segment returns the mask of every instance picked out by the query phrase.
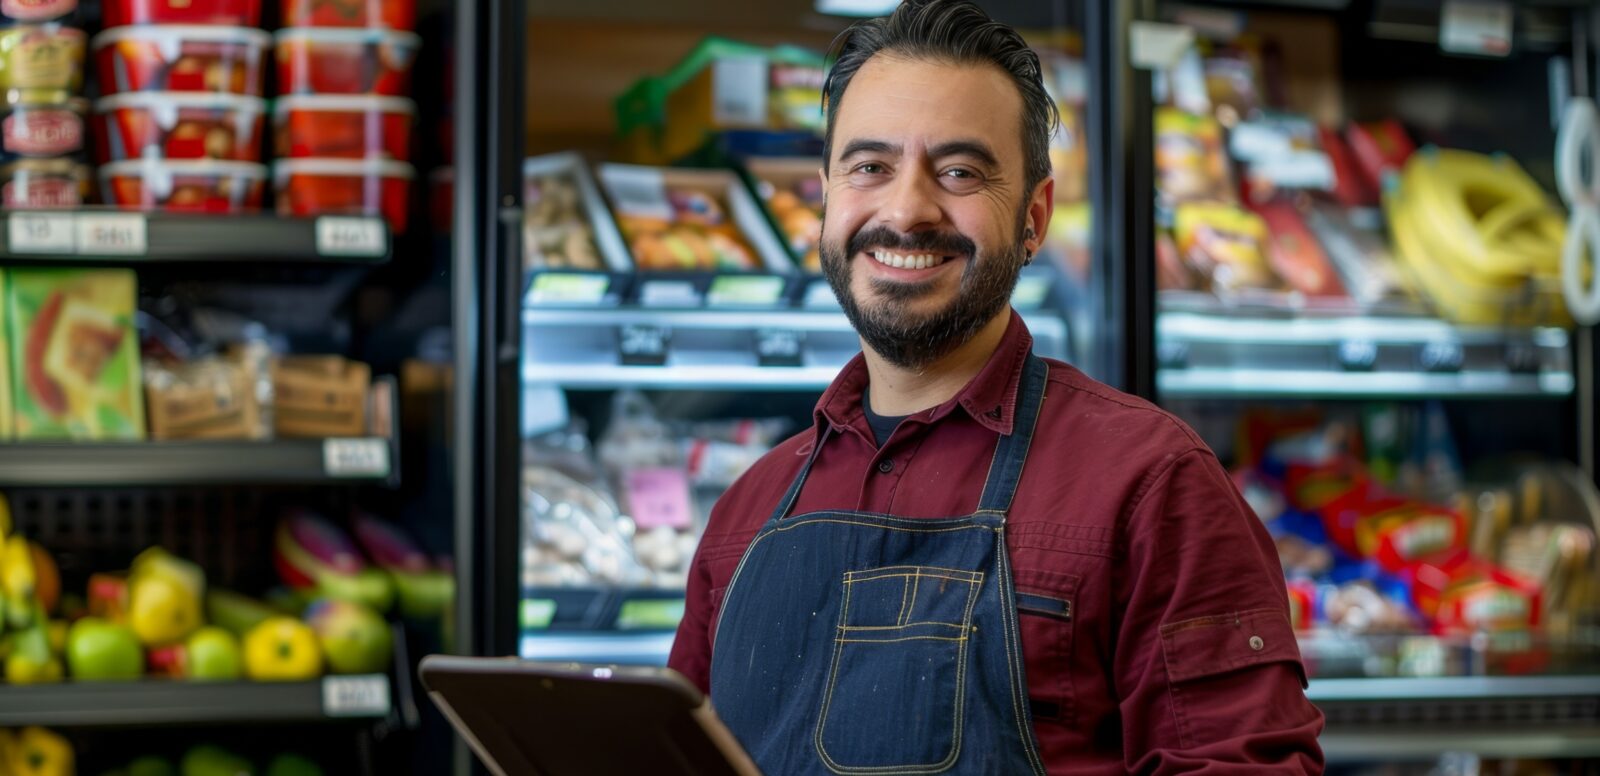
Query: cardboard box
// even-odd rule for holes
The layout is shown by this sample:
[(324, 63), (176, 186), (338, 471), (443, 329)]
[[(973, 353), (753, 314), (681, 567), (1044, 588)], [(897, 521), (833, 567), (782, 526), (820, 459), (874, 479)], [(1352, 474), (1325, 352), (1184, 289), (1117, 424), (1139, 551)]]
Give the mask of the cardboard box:
[(369, 365), (336, 356), (287, 356), (274, 360), (271, 369), (273, 392), (273, 425), (277, 435), (287, 437), (349, 437), (367, 435), (367, 401), (371, 377)]
[(248, 349), (239, 349), (224, 357), (212, 357), (174, 366), (149, 363), (145, 364), (145, 383), (151, 438), (158, 439), (263, 439), (270, 436), (270, 428), (263, 417), (260, 386), (263, 377)]
[(13, 377), (14, 429), (17, 439), (136, 440), (145, 437), (143, 395), (137, 336), (135, 328), (136, 278), (131, 270), (97, 270), (21, 269), (10, 272), (7, 309), (9, 354)]

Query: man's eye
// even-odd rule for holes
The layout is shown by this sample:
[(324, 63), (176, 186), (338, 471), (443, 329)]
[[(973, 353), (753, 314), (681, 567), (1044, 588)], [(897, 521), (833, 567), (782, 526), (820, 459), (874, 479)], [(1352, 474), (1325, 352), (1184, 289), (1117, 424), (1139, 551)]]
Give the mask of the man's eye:
[(961, 168), (953, 168), (945, 171), (945, 176), (957, 179), (976, 179), (977, 175), (973, 171)]
[(878, 174), (884, 171), (883, 165), (869, 162), (858, 165), (855, 171), (868, 174)]

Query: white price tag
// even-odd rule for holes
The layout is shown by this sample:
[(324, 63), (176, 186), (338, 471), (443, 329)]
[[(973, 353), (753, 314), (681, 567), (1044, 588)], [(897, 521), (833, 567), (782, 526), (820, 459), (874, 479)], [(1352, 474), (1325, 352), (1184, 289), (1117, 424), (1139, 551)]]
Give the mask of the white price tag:
[(318, 254), (329, 256), (365, 256), (382, 257), (387, 249), (384, 224), (380, 219), (372, 218), (327, 216), (318, 218), (316, 224), (316, 241)]
[(385, 440), (376, 438), (330, 438), (323, 441), (324, 471), (329, 477), (383, 477), (390, 473), (390, 448)]
[(73, 213), (14, 213), (8, 217), (8, 247), (11, 254), (70, 254), (76, 250), (76, 233)]
[(1443, 7), (1440, 24), (1440, 46), (1445, 52), (1503, 57), (1511, 53), (1514, 12), (1510, 3), (1494, 0), (1448, 0)]
[(717, 59), (713, 65), (713, 112), (715, 121), (722, 126), (765, 126), (768, 120), (767, 111), (768, 61), (763, 57), (733, 57)]
[(323, 708), (325, 714), (330, 717), (352, 717), (381, 716), (387, 714), (390, 708), (390, 689), (386, 675), (374, 674), (368, 675), (334, 676), (324, 677), (322, 684)]
[(77, 248), (80, 253), (90, 255), (142, 255), (147, 253), (147, 220), (143, 215), (121, 214), (78, 214), (77, 219)]

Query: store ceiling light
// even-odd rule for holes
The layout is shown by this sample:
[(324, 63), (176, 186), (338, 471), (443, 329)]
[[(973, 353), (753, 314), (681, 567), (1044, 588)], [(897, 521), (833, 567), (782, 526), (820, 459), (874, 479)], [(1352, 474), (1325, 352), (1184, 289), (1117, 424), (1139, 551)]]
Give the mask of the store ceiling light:
[(887, 15), (892, 12), (899, 4), (899, 0), (816, 0), (815, 7), (818, 13), (843, 16), (872, 17)]

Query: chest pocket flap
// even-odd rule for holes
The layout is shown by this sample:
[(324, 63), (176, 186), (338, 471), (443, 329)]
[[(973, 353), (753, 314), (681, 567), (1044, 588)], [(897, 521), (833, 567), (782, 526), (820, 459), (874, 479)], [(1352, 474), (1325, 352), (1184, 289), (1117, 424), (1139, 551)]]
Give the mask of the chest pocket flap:
[[(1275, 608), (1265, 608), (1197, 618), (1164, 625), (1160, 630), (1165, 661), (1170, 681), (1180, 683), (1236, 671), (1260, 664), (1283, 661), (1299, 664), (1300, 655), (1293, 631), (1285, 612)], [(1305, 681), (1302, 670), (1301, 680), (1304, 687)]]

